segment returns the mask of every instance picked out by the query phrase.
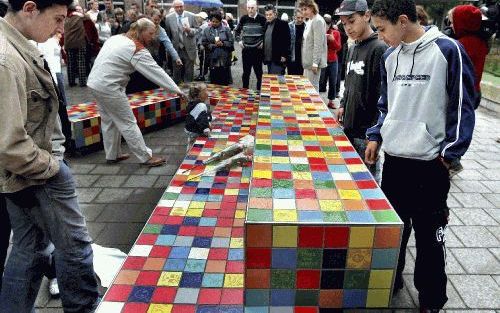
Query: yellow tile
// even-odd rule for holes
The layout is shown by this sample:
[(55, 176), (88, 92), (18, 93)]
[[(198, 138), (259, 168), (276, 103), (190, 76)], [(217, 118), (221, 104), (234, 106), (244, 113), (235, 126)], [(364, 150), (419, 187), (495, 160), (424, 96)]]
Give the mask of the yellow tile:
[(369, 285), (370, 289), (391, 288), (392, 281), (393, 275), (393, 270), (372, 270), (370, 274)]
[(250, 182), (250, 178), (248, 177), (242, 177), (241, 179), (241, 183), (249, 183)]
[(272, 171), (256, 170), (254, 170), (253, 173), (253, 177), (256, 178), (268, 179), (272, 179)]
[(318, 151), (307, 151), (306, 153), (307, 157), (323, 158), (324, 156), (324, 154), (322, 152)]
[(288, 140), (288, 146), (301, 146), (303, 145), (303, 141), (301, 140)]
[(287, 140), (285, 140), (273, 139), (272, 142), (273, 145), (287, 145)]
[(239, 189), (225, 189), (224, 194), (227, 195), (238, 195), (239, 191)]
[(185, 208), (180, 208), (176, 207), (178, 208), (173, 208), (170, 214), (170, 215), (175, 216), (186, 216), (187, 210), (189, 209)]
[(292, 172), (292, 175), (293, 179), (298, 180), (312, 180), (312, 176), (310, 172)]
[(244, 219), (246, 216), (246, 211), (244, 210), (236, 210), (234, 218), (239, 219)]
[(153, 304), (155, 303), (151, 304), (147, 312), (148, 313), (171, 313), (173, 305), (171, 304)]
[(324, 211), (328, 212), (337, 211), (343, 211), (343, 206), (341, 201), (339, 200), (319, 200), (321, 210)]
[(390, 290), (388, 289), (369, 289), (367, 295), (367, 299), (366, 306), (367, 308), (382, 307), (388, 307), (390, 304)]
[(297, 247), (297, 226), (274, 226), (273, 229), (273, 247)]
[(225, 274), (224, 283), (224, 287), (227, 288), (242, 288), (244, 285), (244, 275), (242, 274)]
[(254, 162), (259, 163), (272, 163), (272, 158), (270, 157), (261, 156), (258, 156), (254, 157)]
[(345, 190), (340, 189), (339, 192), (340, 197), (341, 199), (352, 200), (361, 200), (362, 198), (360, 193), (356, 190)]
[(157, 285), (160, 286), (171, 286), (175, 287), (179, 286), (180, 280), (181, 280), (182, 272), (162, 272), (158, 281)]
[(272, 157), (272, 163), (286, 164), (290, 163), (290, 159), (287, 157)]
[(346, 147), (351, 146), (350, 142), (348, 141), (335, 141), (335, 145), (339, 147)]
[(197, 201), (192, 201), (189, 206), (189, 208), (194, 208), (203, 209), (205, 205), (205, 202)]
[(347, 165), (349, 172), (367, 172), (368, 170), (365, 165), (361, 164), (354, 164), (352, 165)]
[(350, 231), (349, 246), (351, 248), (370, 248), (373, 246), (374, 234), (375, 230), (374, 227), (351, 227)]
[(261, 129), (260, 128), (259, 133), (267, 135), (270, 135), (271, 134), (271, 130), (269, 129), (265, 130), (267, 129)]
[(341, 156), (340, 152), (324, 152), (325, 157), (330, 158), (341, 158)]
[(230, 243), (230, 248), (243, 248), (244, 246), (244, 242), (243, 238), (231, 238)]
[(273, 210), (273, 215), (275, 223), (276, 222), (295, 222), (298, 220), (297, 211), (293, 210)]
[(302, 136), (302, 139), (305, 141), (316, 141), (317, 139), (317, 137), (313, 135), (304, 135), (306, 136)]
[(262, 139), (256, 139), (256, 144), (265, 144), (269, 145), (271, 144), (271, 140), (269, 139), (264, 139), (260, 138)]
[(371, 254), (372, 250), (370, 249), (355, 249), (350, 248), (348, 249), (347, 264), (347, 268), (358, 269), (369, 269), (371, 264)]
[(204, 209), (188, 209), (186, 215), (184, 216), (195, 217), (202, 217)]

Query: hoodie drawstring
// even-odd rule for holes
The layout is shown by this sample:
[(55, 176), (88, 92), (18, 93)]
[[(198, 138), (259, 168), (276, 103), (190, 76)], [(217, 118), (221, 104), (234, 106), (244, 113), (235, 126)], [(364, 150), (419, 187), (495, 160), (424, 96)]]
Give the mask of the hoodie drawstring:
[[(421, 41), (416, 47), (413, 52), (412, 65), (410, 73), (410, 77), (413, 73), (413, 71), (415, 63), (415, 58), (418, 48), (425, 42)], [(401, 47), (397, 55), (396, 60), (396, 67), (394, 72), (392, 81), (394, 81), (396, 76), (399, 64), (399, 56), (403, 48), (404, 47)]]

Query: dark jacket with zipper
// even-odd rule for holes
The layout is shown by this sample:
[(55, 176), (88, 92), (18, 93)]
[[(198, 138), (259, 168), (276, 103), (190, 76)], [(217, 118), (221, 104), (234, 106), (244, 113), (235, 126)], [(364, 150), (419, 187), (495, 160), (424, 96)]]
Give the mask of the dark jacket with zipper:
[(349, 138), (365, 138), (366, 130), (376, 124), (378, 117), (377, 103), (380, 96), (380, 63), (382, 56), (388, 47), (385, 43), (379, 40), (377, 33), (373, 33), (370, 37), (360, 42), (357, 42), (349, 48), (346, 63), (346, 69), (345, 88), (344, 95), (341, 101), (341, 106), (344, 110), (343, 122), (344, 124), (344, 131)]

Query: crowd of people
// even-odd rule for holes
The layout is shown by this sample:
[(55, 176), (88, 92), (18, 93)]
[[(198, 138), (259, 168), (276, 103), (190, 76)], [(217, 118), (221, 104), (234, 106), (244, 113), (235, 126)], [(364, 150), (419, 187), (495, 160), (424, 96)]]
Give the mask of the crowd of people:
[[(454, 40), (428, 24), (428, 15), (411, 0), (376, 0), (370, 9), (366, 0), (345, 0), (336, 11), (321, 16), (315, 0), (300, 0), (291, 23), (269, 3), (260, 15), (256, 0), (247, 1), (247, 13), (237, 21), (219, 9), (196, 14), (186, 11), (182, 0), (173, 0), (172, 13), (159, 9), (155, 0), (148, 0), (143, 14), (136, 3), (126, 12), (106, 0), (102, 12), (95, 0), (90, 2), (86, 11), (70, 0), (43, 1), (9, 0), (5, 18), (0, 18), (0, 79), (2, 104), (0, 118), (0, 264), (3, 274), (0, 297), (0, 312), (32, 312), (43, 274), (58, 281), (64, 312), (93, 312), (98, 302), (97, 282), (92, 263), (91, 239), (77, 200), (74, 180), (63, 156), (71, 135), (67, 117), (61, 59), (65, 54), (69, 86), (88, 86), (97, 102), (107, 163), (116, 163), (131, 157), (121, 152), (121, 137), (125, 138), (132, 154), (145, 166), (160, 166), (166, 159), (154, 155), (146, 145), (128, 103), (126, 92), (162, 87), (189, 100), (186, 128), (190, 146), (198, 135), (210, 135), (211, 114), (207, 102), (207, 86), (202, 83), (192, 84), (187, 95), (177, 85), (207, 78), (210, 83), (232, 85), (231, 67), (235, 59), (234, 46), (240, 44), (244, 88), (248, 88), (252, 69), (260, 90), (264, 64), (270, 74), (304, 75), (318, 91), (328, 91), (328, 106), (333, 109), (339, 106), (336, 117), (356, 150), (362, 158), (405, 224), (394, 288), (395, 295), (402, 287), (406, 245), (412, 229), (416, 232), (417, 250), (414, 280), (422, 312), (437, 312), (447, 302), (444, 239), (449, 213), (446, 201), (450, 185), (450, 169), (460, 170), (460, 159), (471, 142), (475, 119), (474, 112), (481, 98), (479, 84), (488, 48), (484, 39), (475, 35), (481, 25), (481, 12), (472, 5), (458, 5), (449, 14)], [(11, 227), (13, 231), (12, 250), (3, 271)], [(381, 148), (386, 158), (381, 172), (378, 155)], [(341, 79), (345, 87), (340, 102), (339, 95)], [(195, 79), (195, 62), (199, 60), (199, 74)]]

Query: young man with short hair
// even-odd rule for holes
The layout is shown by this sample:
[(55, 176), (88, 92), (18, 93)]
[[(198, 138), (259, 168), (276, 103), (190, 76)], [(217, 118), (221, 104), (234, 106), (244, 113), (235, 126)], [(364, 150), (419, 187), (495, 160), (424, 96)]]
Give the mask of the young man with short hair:
[(395, 292), (403, 287), (402, 274), (405, 262), (405, 249), (413, 226), (417, 250), (414, 277), (414, 284), (419, 293), (420, 312), (438, 312), (447, 301), (446, 289), (447, 279), (445, 271), (445, 234), (449, 213), (446, 200), (450, 185), (448, 170), (449, 164), (466, 152), (471, 142), (475, 119), (474, 114), (474, 69), (462, 46), (442, 33), (434, 26), (424, 28), (418, 24), (415, 0), (375, 0), (372, 9), (372, 20), (378, 31), (379, 37), (392, 47), (383, 56), (381, 73), (382, 77), (381, 96), (378, 106), (381, 113), (377, 124), (366, 132), (369, 142), (365, 156), (366, 161), (372, 163), (376, 161), (378, 148), (381, 143), (385, 158), (382, 177), (382, 189), (405, 224), (395, 282)]
[[(388, 47), (384, 42), (378, 39), (378, 35), (372, 29), (370, 25), (370, 15), (366, 0), (344, 0), (336, 13), (340, 19), (348, 36), (356, 42), (348, 49), (346, 65), (345, 90), (337, 114), (337, 118), (344, 128), (345, 133), (358, 153), (364, 157), (366, 146), (366, 130), (376, 123), (378, 116), (377, 103), (380, 96), (380, 63), (382, 56)], [(380, 181), (379, 164), (367, 165), (370, 171), (377, 181)]]
[(0, 19), (0, 94), (2, 100), (0, 108), (0, 190), (7, 199), (7, 207), (13, 231), (13, 246), (5, 269), (0, 297), (0, 313), (34, 312), (34, 305), (45, 269), (49, 261), (51, 242), (55, 245), (55, 261), (64, 312), (94, 312), (98, 295), (97, 282), (93, 268), (93, 255), (90, 238), (84, 217), (78, 205), (75, 182), (69, 168), (63, 160), (64, 150), (62, 145), (64, 141), (58, 116), (58, 94), (47, 64), (30, 41), (44, 42), (57, 32), (63, 32), (63, 24), (67, 14), (68, 0), (44, 1), (9, 0), (10, 9), (4, 19)]

